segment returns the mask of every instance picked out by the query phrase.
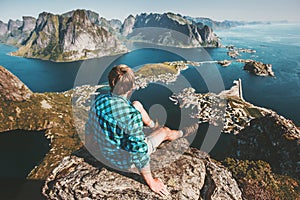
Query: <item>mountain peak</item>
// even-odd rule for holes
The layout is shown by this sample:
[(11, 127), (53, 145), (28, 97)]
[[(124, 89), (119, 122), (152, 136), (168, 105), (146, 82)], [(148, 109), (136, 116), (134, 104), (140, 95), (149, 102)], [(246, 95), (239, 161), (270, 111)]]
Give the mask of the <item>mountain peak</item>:
[[(169, 12), (161, 14), (157, 13), (149, 13), (151, 14), (143, 13), (139, 15), (134, 18), (129, 16), (124, 22), (122, 29), (123, 35), (130, 39), (137, 41), (138, 40), (155, 44), (168, 46), (181, 47), (190, 47), (213, 46), (219, 46), (219, 40), (213, 32), (213, 30), (208, 27), (203, 28), (182, 17), (181, 15)], [(152, 28), (151, 30), (148, 28)]]

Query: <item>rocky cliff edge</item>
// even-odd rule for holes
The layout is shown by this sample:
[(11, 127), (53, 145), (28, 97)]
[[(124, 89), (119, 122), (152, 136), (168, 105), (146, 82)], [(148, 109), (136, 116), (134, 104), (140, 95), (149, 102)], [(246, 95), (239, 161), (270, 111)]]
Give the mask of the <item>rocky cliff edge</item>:
[[(171, 194), (166, 199), (242, 199), (240, 190), (236, 182), (228, 170), (216, 162), (210, 159), (208, 155), (195, 149), (188, 148), (188, 143), (184, 138), (179, 140), (161, 145), (160, 149), (151, 156), (151, 165), (154, 176), (160, 178), (167, 186)], [(64, 158), (57, 168), (56, 167), (48, 177), (43, 188), (43, 194), (49, 199), (143, 199), (161, 199), (160, 196), (151, 191), (139, 175), (132, 173), (117, 172), (107, 168), (95, 159), (83, 148), (71, 155)], [(188, 150), (182, 155), (178, 152), (184, 145)], [(162, 163), (166, 164), (162, 168), (159, 167)], [(172, 160), (172, 162), (164, 163), (167, 160)]]

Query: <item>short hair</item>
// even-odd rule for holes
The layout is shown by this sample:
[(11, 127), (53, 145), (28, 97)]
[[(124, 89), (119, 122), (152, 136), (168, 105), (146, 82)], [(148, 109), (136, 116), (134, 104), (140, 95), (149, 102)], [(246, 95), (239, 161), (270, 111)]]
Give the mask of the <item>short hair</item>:
[(123, 95), (127, 93), (128, 91), (132, 90), (134, 86), (135, 78), (133, 70), (129, 67), (126, 65), (122, 64), (113, 67), (108, 76), (109, 83), (111, 90), (112, 93), (119, 95)]

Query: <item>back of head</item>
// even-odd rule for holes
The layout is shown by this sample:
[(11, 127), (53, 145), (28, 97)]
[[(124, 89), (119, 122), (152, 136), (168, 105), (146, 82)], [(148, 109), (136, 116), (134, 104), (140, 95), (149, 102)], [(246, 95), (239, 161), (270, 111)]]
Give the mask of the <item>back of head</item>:
[(118, 95), (123, 95), (132, 90), (134, 86), (135, 79), (133, 70), (126, 65), (121, 64), (114, 67), (113, 68), (110, 72), (108, 76), (109, 84), (111, 88), (111, 92)]

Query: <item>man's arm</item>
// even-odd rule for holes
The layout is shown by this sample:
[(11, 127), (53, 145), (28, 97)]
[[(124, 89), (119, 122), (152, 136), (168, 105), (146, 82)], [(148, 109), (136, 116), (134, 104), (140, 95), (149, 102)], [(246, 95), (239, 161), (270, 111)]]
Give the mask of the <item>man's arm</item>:
[(133, 103), (132, 101), (133, 106), (141, 113), (142, 117), (143, 123), (147, 126), (154, 129), (157, 128), (158, 128), (159, 125), (152, 120), (145, 109), (144, 108), (142, 104), (138, 101), (134, 101)]
[(146, 143), (145, 142), (145, 136), (143, 132), (143, 126), (141, 120), (137, 114), (128, 125), (126, 130), (131, 134), (127, 134), (128, 138), (126, 139), (127, 141), (127, 149), (131, 154), (134, 163), (136, 167), (137, 167), (147, 184), (151, 189), (153, 191), (157, 193), (162, 196), (168, 195), (167, 187), (163, 184), (161, 180), (157, 178), (153, 178), (150, 167), (150, 156), (148, 153), (148, 147)]

